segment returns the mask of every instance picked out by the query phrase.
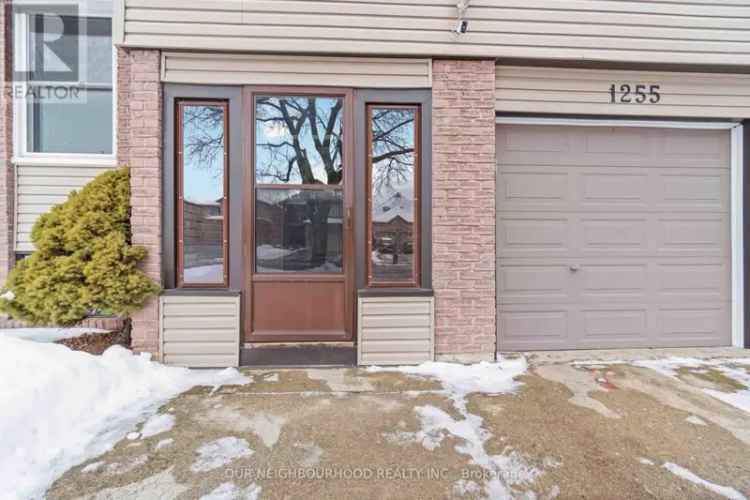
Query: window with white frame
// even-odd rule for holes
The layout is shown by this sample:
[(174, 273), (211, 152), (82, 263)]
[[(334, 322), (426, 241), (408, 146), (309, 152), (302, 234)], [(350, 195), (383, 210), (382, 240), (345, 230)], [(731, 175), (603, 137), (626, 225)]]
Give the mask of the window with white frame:
[(19, 10), (14, 15), (15, 68), (23, 72), (22, 82), (17, 82), (24, 90), (15, 89), (16, 103), (16, 131), (17, 151), (21, 157), (91, 157), (112, 158), (114, 154), (114, 118), (112, 21), (110, 13), (89, 9), (67, 13), (52, 13), (35, 10)]

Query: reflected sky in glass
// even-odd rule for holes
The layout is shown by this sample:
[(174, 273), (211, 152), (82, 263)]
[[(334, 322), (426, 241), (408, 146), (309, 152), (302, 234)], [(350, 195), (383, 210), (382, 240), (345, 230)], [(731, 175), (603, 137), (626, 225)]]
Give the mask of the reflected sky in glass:
[(260, 184), (319, 184), (338, 185), (342, 181), (343, 102), (342, 98), (285, 96), (281, 97), (258, 97), (256, 101), (255, 123), (255, 162), (256, 182)]
[(188, 105), (183, 107), (183, 195), (186, 201), (199, 204), (215, 204), (223, 198), (224, 190), (224, 108), (216, 106), (196, 105)]

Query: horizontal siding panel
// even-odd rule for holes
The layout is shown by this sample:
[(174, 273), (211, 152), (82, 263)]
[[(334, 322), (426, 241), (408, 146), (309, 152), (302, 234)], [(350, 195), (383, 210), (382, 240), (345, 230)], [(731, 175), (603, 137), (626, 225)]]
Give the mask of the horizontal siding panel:
[(166, 49), (348, 54), (433, 57), (548, 58), (569, 60), (734, 65), (750, 65), (750, 5), (744, 1), (720, 3), (683, 1), (523, 0), (473, 0), (466, 14), (470, 31), (460, 36), (453, 33), (457, 14), (455, 0), (426, 0), (417, 4), (404, 0), (304, 0), (243, 0), (203, 3), (168, 0), (125, 0), (125, 12), (121, 22), (125, 45)]
[(66, 201), (71, 191), (79, 190), (96, 176), (108, 170), (107, 168), (70, 166), (46, 167), (19, 165), (16, 168), (16, 210), (15, 250), (21, 252), (32, 252), (34, 248), (31, 242), (31, 229), (40, 215), (46, 213), (55, 205)]
[(215, 295), (200, 295), (200, 291), (193, 293), (188, 293), (184, 295), (166, 295), (162, 297), (162, 302), (167, 305), (184, 306), (188, 306), (191, 304), (234, 304), (235, 302), (231, 296)]
[(401, 327), (399, 328), (367, 328), (366, 333), (368, 339), (373, 341), (388, 340), (430, 340), (432, 331), (429, 327)]
[(165, 303), (165, 315), (172, 317), (188, 318), (216, 316), (234, 316), (237, 312), (237, 306), (234, 304), (210, 303), (201, 303), (196, 301), (186, 303), (184, 306)]
[[(125, 27), (126, 32), (160, 35), (182, 35), (190, 30), (193, 36), (210, 36), (219, 39), (248, 38), (299, 39), (310, 37), (317, 40), (401, 42), (404, 37), (403, 30), (398, 30), (379, 28), (358, 28), (303, 26), (263, 26), (200, 24), (126, 22)], [(532, 36), (536, 45), (547, 47), (575, 47), (585, 49), (610, 50), (626, 48), (631, 51), (636, 50), (648, 53), (657, 50), (672, 52), (690, 52), (695, 54), (731, 52), (750, 57), (750, 40), (737, 41), (723, 40), (696, 40), (689, 38), (655, 40), (643, 37), (631, 38), (625, 42), (620, 38), (583, 36), (578, 34), (556, 35), (545, 31)], [(514, 46), (523, 47), (528, 46), (531, 34), (526, 33), (477, 33), (472, 31), (462, 35), (462, 44), (481, 46)], [(450, 30), (444, 31), (415, 31), (408, 39), (412, 42), (421, 42), (427, 44), (450, 44), (455, 40), (455, 36)]]
[(358, 342), (358, 357), (360, 364), (414, 364), (432, 360), (434, 341), (434, 300), (430, 297), (367, 297), (359, 299)]
[[(498, 66), (496, 72), (496, 111), (503, 112), (574, 114), (679, 117), (725, 118), (735, 119), (750, 116), (750, 75), (735, 74), (675, 73), (643, 71), (595, 70), (555, 68)], [(611, 103), (610, 87), (612, 83), (616, 85), (629, 84), (634, 91), (637, 84), (650, 85), (659, 85), (660, 100), (657, 104)]]
[(164, 356), (185, 354), (188, 355), (194, 354), (207, 355), (224, 355), (231, 354), (236, 348), (234, 342), (200, 342), (178, 341), (173, 342), (165, 341), (163, 347)]
[(360, 365), (407, 365), (420, 364), (432, 358), (432, 354), (429, 350), (422, 352), (386, 353), (364, 353), (360, 359)]
[(431, 87), (431, 61), (427, 59), (400, 59), (315, 57), (219, 54), (176, 53), (167, 52), (163, 56), (163, 81), (174, 83), (195, 83), (265, 85), (283, 84), (288, 85), (361, 86), (388, 88), (411, 87)]
[(415, 303), (407, 302), (376, 302), (376, 303), (367, 303), (366, 311), (362, 314), (368, 317), (374, 316), (393, 315), (428, 315), (430, 312), (430, 306), (429, 302), (419, 302)]
[(166, 329), (184, 329), (207, 328), (207, 329), (216, 328), (224, 329), (233, 327), (235, 319), (234, 317), (218, 316), (220, 317), (194, 317), (172, 316), (164, 316), (164, 325)]
[(430, 343), (429, 338), (425, 340), (399, 340), (377, 341), (369, 341), (363, 342), (363, 350), (369, 354), (386, 353), (399, 353), (422, 352), (428, 352), (430, 348)]
[(160, 336), (162, 360), (167, 364), (195, 367), (216, 367), (237, 366), (239, 362), (240, 324), (240, 307), (239, 296), (192, 295), (176, 296), (169, 295), (160, 297)]
[(237, 331), (233, 328), (222, 329), (220, 328), (212, 328), (209, 334), (203, 329), (183, 329), (179, 330), (165, 329), (163, 333), (163, 341), (167, 343), (174, 342), (205, 342), (208, 340), (216, 342), (234, 342), (237, 337)]
[(418, 315), (414, 316), (408, 315), (378, 316), (371, 316), (364, 313), (361, 318), (363, 328), (390, 328), (413, 327), (428, 327), (431, 323), (431, 317), (428, 315)]

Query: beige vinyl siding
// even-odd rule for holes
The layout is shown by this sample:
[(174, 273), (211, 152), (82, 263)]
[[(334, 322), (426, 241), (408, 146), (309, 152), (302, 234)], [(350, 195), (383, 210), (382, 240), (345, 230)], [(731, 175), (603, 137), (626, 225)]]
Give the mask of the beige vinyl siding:
[(374, 365), (418, 364), (434, 359), (434, 299), (430, 297), (360, 297), (358, 305), (358, 364), (363, 365)]
[(71, 191), (78, 190), (100, 173), (104, 172), (108, 168), (90, 167), (66, 167), (58, 166), (46, 167), (17, 165), (16, 170), (16, 217), (15, 248), (17, 252), (32, 252), (34, 248), (31, 242), (31, 231), (34, 224), (40, 215), (50, 210), (54, 205), (64, 202)]
[(305, 85), (366, 87), (377, 88), (431, 88), (431, 61), (427, 59), (396, 59), (341, 57), (261, 55), (253, 54), (200, 53), (165, 52), (163, 56), (162, 77), (163, 82), (195, 84), (260, 85)]
[(704, 0), (663, 1), (647, 0), (472, 0), (466, 15), (470, 31), (460, 36), (454, 33), (457, 17), (456, 0), (427, 0), (417, 3), (406, 0), (229, 0), (206, 2), (187, 2), (180, 0), (118, 0), (115, 31), (126, 46), (189, 50), (216, 50), (268, 52), (460, 57), (530, 58), (665, 63), (750, 65), (750, 5), (744, 0), (723, 1), (718, 6)]
[[(496, 110), (500, 112), (624, 115), (641, 116), (739, 118), (750, 116), (750, 75), (736, 74), (690, 73), (617, 70), (498, 66), (496, 70)], [(635, 104), (611, 103), (610, 87), (613, 83), (619, 90), (620, 84), (629, 84), (634, 88), (636, 84), (659, 85), (660, 101), (656, 104)]]
[(204, 295), (192, 294), (181, 296), (162, 296), (160, 300), (160, 335), (162, 360), (165, 364), (192, 367), (233, 367), (239, 365), (240, 305), (240, 295), (230, 296)]

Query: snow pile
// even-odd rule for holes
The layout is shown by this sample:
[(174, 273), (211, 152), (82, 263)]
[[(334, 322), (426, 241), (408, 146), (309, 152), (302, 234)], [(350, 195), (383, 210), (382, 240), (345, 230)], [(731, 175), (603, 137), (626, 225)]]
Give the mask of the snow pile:
[(675, 475), (702, 487), (718, 495), (731, 500), (747, 500), (747, 497), (738, 491), (731, 487), (718, 485), (701, 478), (690, 471), (674, 463), (667, 462), (662, 465), (665, 468)]
[(197, 449), (198, 459), (191, 466), (192, 472), (205, 472), (228, 464), (238, 458), (247, 457), (253, 455), (254, 451), (249, 447), (249, 443), (244, 439), (233, 437), (224, 437), (204, 444)]
[(98, 334), (111, 333), (107, 330), (92, 328), (17, 328), (15, 329), (0, 329), (0, 339), (9, 337), (40, 342), (46, 342), (50, 343), (73, 338), (88, 334)]
[(135, 355), (120, 346), (112, 347), (99, 357), (72, 351), (61, 345), (32, 342), (0, 336), (0, 380), (4, 381), (0, 388), (0, 408), (5, 409), (0, 415), (0, 477), (5, 478), (0, 487), (0, 498), (36, 498), (41, 496), (53, 481), (71, 467), (109, 450), (139, 423), (155, 412), (164, 402), (194, 386), (212, 386), (249, 383), (249, 379), (230, 369), (222, 371), (193, 371), (183, 368), (167, 367), (151, 361), (148, 355)]
[[(414, 408), (422, 428), (412, 433), (403, 430), (385, 437), (395, 443), (420, 442), (427, 450), (433, 450), (441, 446), (444, 439), (449, 435), (462, 440), (455, 446), (456, 451), (470, 457), (473, 464), (478, 465), (488, 472), (484, 487), (485, 494), (491, 499), (510, 499), (515, 497), (513, 488), (534, 482), (543, 472), (527, 463), (519, 453), (508, 448), (500, 455), (490, 455), (484, 445), (493, 436), (483, 425), (482, 417), (469, 412), (467, 408), (467, 396), (472, 393), (495, 394), (515, 392), (521, 384), (514, 379), (527, 371), (527, 361), (522, 357), (511, 359), (501, 359), (496, 363), (485, 362), (471, 365), (431, 362), (420, 365), (391, 368), (372, 367), (367, 370), (373, 372), (395, 371), (407, 374), (438, 379), (447, 391), (462, 419), (456, 419), (440, 408), (428, 405)], [(460, 481), (454, 485), (456, 489), (477, 488)]]
[(681, 368), (689, 368), (699, 370), (712, 369), (742, 385), (745, 389), (732, 392), (727, 392), (710, 389), (703, 389), (705, 393), (728, 404), (744, 411), (750, 413), (750, 365), (750, 358), (707, 360), (688, 358), (671, 357), (663, 359), (635, 361), (633, 365), (648, 368), (668, 377), (677, 378), (677, 371)]

